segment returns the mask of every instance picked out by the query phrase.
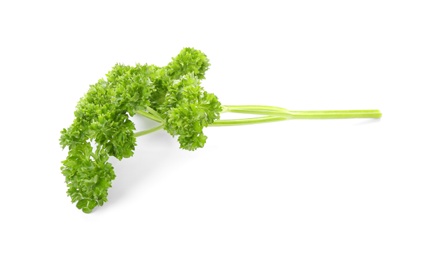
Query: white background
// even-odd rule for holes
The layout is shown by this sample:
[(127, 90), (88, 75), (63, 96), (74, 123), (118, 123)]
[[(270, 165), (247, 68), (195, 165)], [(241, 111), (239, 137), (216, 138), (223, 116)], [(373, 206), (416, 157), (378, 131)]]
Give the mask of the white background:
[[(441, 158), (440, 95), (438, 91), (441, 85), (441, 10), (439, 1), (276, 1), (204, 1), (1, 1), (0, 6), (0, 104), (1, 108), (0, 239), (0, 259), (441, 259)], [(71, 124), (76, 103), (83, 94), (117, 62), (126, 64), (145, 63), (164, 65), (186, 45), (206, 52), (212, 65), (203, 84), (207, 91), (215, 93), (224, 104), (257, 104), (276, 105), (293, 109), (380, 109), (384, 115), (381, 120), (290, 121), (263, 125), (207, 129), (208, 140), (205, 148), (192, 152), (180, 150), (176, 141), (163, 131), (139, 138), (135, 157), (121, 161), (113, 160), (117, 176), (109, 195), (109, 202), (88, 215), (78, 211), (65, 194), (66, 187), (59, 168), (68, 151), (62, 151), (58, 143), (59, 131)], [(138, 127), (147, 125), (138, 121)]]

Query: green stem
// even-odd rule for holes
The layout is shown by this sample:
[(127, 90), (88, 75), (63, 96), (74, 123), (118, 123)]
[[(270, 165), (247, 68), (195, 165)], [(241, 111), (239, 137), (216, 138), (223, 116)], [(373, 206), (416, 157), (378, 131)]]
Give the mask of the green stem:
[(162, 119), (157, 117), (152, 114), (145, 111), (139, 110), (140, 111), (136, 111), (136, 113), (142, 116), (150, 119), (159, 123), (162, 123)]
[(158, 112), (151, 108), (152, 107), (147, 106), (147, 108), (146, 108), (148, 112), (154, 116), (158, 119), (162, 121), (162, 117), (161, 116)]
[(135, 133), (134, 136), (137, 137), (149, 134), (162, 129), (163, 127), (163, 125), (160, 125), (146, 130), (140, 131)]
[(283, 108), (271, 106), (263, 106), (252, 105), (248, 106), (223, 106), (223, 112), (229, 112), (249, 114), (265, 115), (269, 116), (284, 117), (288, 119), (337, 119), (360, 118), (381, 118), (382, 113), (378, 110), (322, 110), (300, 111), (288, 110)]
[(251, 118), (237, 119), (233, 119), (217, 120), (215, 121), (211, 124), (208, 126), (231, 126), (246, 125), (253, 124), (266, 123), (286, 120), (289, 118), (282, 117), (268, 116), (265, 116), (261, 117)]
[[(227, 112), (247, 114), (264, 115), (260, 117), (236, 119), (225, 119), (217, 120), (208, 126), (233, 126), (255, 124), (273, 122), (296, 119), (338, 119), (361, 118), (381, 118), (382, 114), (379, 110), (318, 110), (296, 111), (274, 106), (248, 105), (229, 105), (227, 106), (223, 106), (223, 112)], [(154, 110), (148, 107), (148, 111), (137, 111), (137, 114), (155, 121), (161, 123), (159, 126), (146, 130), (135, 133), (135, 138), (144, 135), (163, 129), (163, 120), (159, 114)]]

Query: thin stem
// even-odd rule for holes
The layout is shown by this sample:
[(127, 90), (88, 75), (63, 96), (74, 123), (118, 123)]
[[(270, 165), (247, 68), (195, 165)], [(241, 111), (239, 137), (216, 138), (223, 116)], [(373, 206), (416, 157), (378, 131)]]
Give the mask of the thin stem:
[[(231, 119), (217, 120), (208, 126), (233, 126), (255, 124), (273, 122), (296, 119), (338, 119), (361, 118), (381, 118), (382, 114), (379, 110), (317, 110), (299, 111), (289, 110), (284, 108), (272, 106), (248, 105), (231, 105), (227, 106), (223, 106), (223, 112), (229, 112), (247, 114), (264, 115), (260, 117), (236, 119)], [(146, 130), (135, 133), (135, 138), (144, 135), (163, 129), (163, 120), (159, 114), (154, 110), (148, 107), (147, 111), (137, 111), (137, 114), (155, 121), (161, 123), (159, 126)]]
[(140, 131), (135, 133), (134, 136), (137, 137), (149, 134), (159, 130), (163, 129), (163, 125), (162, 124), (160, 125), (146, 130)]
[(381, 118), (382, 115), (380, 111), (376, 110), (338, 110), (326, 111), (319, 110), (315, 111), (289, 111), (290, 118), (295, 119), (340, 119), (361, 118)]
[(152, 107), (147, 106), (147, 108), (146, 108), (148, 112), (149, 112), (156, 117), (162, 121), (162, 117), (161, 116), (158, 112), (151, 108)]
[(251, 118), (237, 119), (233, 119), (217, 120), (215, 121), (211, 124), (208, 126), (231, 126), (246, 125), (253, 124), (266, 123), (286, 120), (289, 118), (282, 117), (268, 116), (265, 116), (261, 117)]
[(150, 119), (159, 123), (162, 123), (162, 119), (159, 118), (145, 111), (139, 110), (140, 111), (136, 111), (136, 113), (142, 116)]
[(224, 106), (223, 112), (229, 112), (249, 114), (265, 115), (272, 116), (281, 117), (285, 117), (288, 119), (336, 119), (359, 118), (380, 118), (382, 114), (379, 110), (322, 110), (302, 111), (298, 111), (288, 110), (283, 108), (270, 106), (244, 105), (246, 106)]

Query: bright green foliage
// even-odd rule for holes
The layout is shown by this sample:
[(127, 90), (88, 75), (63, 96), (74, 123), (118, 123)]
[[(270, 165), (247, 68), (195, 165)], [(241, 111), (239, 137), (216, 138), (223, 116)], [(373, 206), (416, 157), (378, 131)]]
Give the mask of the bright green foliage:
[(151, 75), (151, 79), (154, 83), (155, 89), (151, 99), (151, 107), (154, 109), (159, 109), (159, 106), (163, 103), (169, 87), (173, 82), (174, 80), (178, 80), (182, 77), (188, 74), (192, 74), (200, 80), (205, 79), (205, 73), (208, 69), (210, 64), (205, 54), (192, 48), (185, 48), (166, 66), (161, 68), (153, 65), (150, 66)]
[[(101, 206), (107, 201), (108, 191), (115, 177), (113, 166), (108, 161), (110, 155), (120, 160), (132, 156), (136, 145), (136, 137), (163, 129), (173, 136), (177, 136), (180, 148), (193, 151), (204, 146), (207, 138), (202, 130), (209, 125), (218, 126), (241, 125), (281, 121), (291, 119), (331, 119), (354, 118), (381, 118), (381, 113), (377, 110), (343, 110), (321, 111), (293, 111), (278, 107), (254, 105), (236, 106), (221, 106), (215, 94), (207, 93), (200, 85), (210, 64), (204, 53), (191, 48), (184, 48), (170, 63), (163, 67), (152, 65), (141, 65), (131, 66), (116, 64), (104, 79), (98, 80), (79, 101), (76, 108), (74, 121), (70, 127), (61, 131), (60, 143), (63, 148), (68, 147), (68, 154), (61, 167), (68, 188), (67, 193), (79, 209), (88, 214), (97, 206)], [(134, 133), (135, 129), (134, 123), (129, 119), (136, 114), (157, 121), (160, 125), (154, 128)], [(261, 116), (243, 119), (219, 120), (221, 112), (227, 112), (253, 114)]]
[(189, 74), (194, 74), (194, 76), (200, 79), (205, 79), (205, 72), (209, 69), (210, 64), (206, 55), (199, 51), (195, 50), (191, 48), (185, 48), (167, 65), (167, 69), (169, 72), (170, 77), (174, 79), (178, 79), (182, 76)]
[(142, 65), (130, 66), (118, 64), (107, 74), (105, 79), (101, 79), (95, 84), (90, 86), (89, 90), (79, 102), (76, 109), (74, 122), (70, 127), (61, 131), (60, 143), (63, 148), (68, 147), (69, 151), (61, 169), (65, 177), (68, 188), (67, 192), (73, 202), (77, 202), (77, 207), (87, 213), (91, 212), (95, 206), (100, 205), (107, 201), (108, 190), (115, 175), (112, 165), (107, 161), (111, 155), (121, 160), (132, 156), (136, 145), (136, 139), (134, 135), (135, 126), (130, 119), (138, 111), (155, 111), (155, 115), (159, 115), (159, 120), (164, 122), (164, 129), (174, 136), (178, 136), (182, 149), (193, 150), (204, 146), (206, 137), (201, 130), (218, 118), (222, 108), (216, 97), (208, 93), (200, 86), (200, 82), (209, 66), (208, 58), (201, 52), (190, 48), (185, 48), (168, 65), (162, 68), (154, 65)]
[(160, 110), (164, 112), (164, 116), (165, 120), (164, 125), (164, 129), (172, 135), (179, 135), (178, 140), (182, 149), (193, 150), (203, 147), (207, 138), (202, 132), (203, 128), (214, 122), (220, 115), (222, 108), (215, 95), (205, 92), (200, 85), (199, 79), (191, 73), (181, 77), (181, 79), (176, 81), (170, 86), (163, 105)]

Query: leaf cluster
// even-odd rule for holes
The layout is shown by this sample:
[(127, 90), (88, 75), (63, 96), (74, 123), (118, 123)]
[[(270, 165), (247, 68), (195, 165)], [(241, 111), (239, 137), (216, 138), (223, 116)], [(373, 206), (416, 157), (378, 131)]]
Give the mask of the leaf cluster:
[(107, 161), (111, 155), (119, 160), (132, 156), (136, 145), (135, 126), (130, 118), (140, 111), (150, 113), (163, 124), (164, 129), (172, 135), (177, 137), (182, 149), (193, 150), (203, 147), (207, 138), (203, 133), (203, 128), (218, 119), (222, 108), (216, 96), (205, 91), (201, 85), (200, 81), (205, 78), (205, 74), (210, 64), (205, 54), (192, 48), (184, 48), (167, 66), (159, 67), (154, 65), (140, 64), (133, 66), (116, 64), (106, 76), (90, 87), (87, 93), (79, 101), (74, 114), (75, 118), (71, 126), (61, 131), (60, 143), (63, 148), (68, 148), (67, 158), (63, 161), (61, 169), (68, 187), (67, 193), (78, 208), (87, 213), (91, 212), (96, 206), (100, 206), (107, 201), (108, 191), (115, 176), (113, 166)]

